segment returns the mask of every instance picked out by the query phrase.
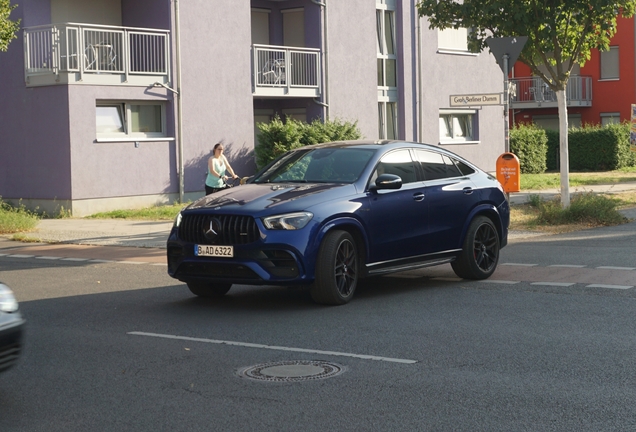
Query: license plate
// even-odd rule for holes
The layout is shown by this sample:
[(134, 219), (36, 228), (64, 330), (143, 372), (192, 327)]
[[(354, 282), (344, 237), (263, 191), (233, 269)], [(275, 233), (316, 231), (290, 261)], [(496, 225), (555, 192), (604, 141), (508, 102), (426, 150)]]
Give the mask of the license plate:
[(233, 246), (218, 246), (198, 245), (194, 245), (194, 252), (196, 256), (219, 257), (233, 258)]

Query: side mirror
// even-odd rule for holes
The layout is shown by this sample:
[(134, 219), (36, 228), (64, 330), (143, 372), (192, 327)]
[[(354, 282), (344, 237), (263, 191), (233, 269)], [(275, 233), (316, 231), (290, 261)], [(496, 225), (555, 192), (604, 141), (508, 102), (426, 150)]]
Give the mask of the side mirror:
[(389, 189), (400, 189), (402, 186), (402, 180), (399, 176), (392, 174), (382, 174), (376, 178), (375, 184), (371, 185), (369, 189), (372, 191), (382, 190)]

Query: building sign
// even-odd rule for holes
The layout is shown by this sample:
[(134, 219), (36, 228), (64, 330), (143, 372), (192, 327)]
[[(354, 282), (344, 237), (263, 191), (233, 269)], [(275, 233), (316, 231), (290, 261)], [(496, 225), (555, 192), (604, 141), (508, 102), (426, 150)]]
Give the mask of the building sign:
[(502, 99), (501, 94), (497, 93), (498, 94), (487, 94), (465, 95), (450, 95), (450, 106), (453, 107), (471, 106), (480, 105), (502, 105)]
[(636, 152), (636, 104), (632, 104), (631, 107), (631, 114), (630, 135), (630, 149), (635, 152)]

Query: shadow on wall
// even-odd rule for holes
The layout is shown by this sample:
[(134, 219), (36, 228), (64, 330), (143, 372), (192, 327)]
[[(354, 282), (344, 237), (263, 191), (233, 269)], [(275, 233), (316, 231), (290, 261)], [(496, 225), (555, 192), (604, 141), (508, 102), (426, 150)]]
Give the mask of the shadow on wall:
[[(225, 150), (224, 151), (225, 156), (237, 175), (240, 177), (252, 176), (256, 171), (256, 167), (253, 150), (244, 146), (239, 146), (233, 143), (227, 143), (221, 140)], [(185, 188), (186, 192), (203, 191), (205, 179), (207, 175), (207, 164), (209, 157), (213, 155), (212, 146), (209, 153), (201, 153), (191, 159), (186, 163), (184, 168), (185, 178)]]

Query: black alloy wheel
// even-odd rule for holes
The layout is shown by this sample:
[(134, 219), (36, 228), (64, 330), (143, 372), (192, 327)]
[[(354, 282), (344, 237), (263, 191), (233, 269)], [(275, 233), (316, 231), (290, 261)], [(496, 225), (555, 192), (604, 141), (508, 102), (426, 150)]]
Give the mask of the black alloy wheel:
[(347, 231), (331, 231), (326, 235), (321, 245), (317, 262), (315, 281), (311, 289), (311, 295), (313, 300), (318, 303), (332, 305), (341, 305), (350, 301), (357, 286), (359, 275), (359, 262), (356, 244), (352, 236)]
[(459, 277), (466, 279), (485, 279), (491, 276), (497, 267), (500, 247), (499, 237), (496, 229), (492, 221), (488, 218), (484, 216), (478, 216), (473, 221), (469, 227), (460, 256), (454, 261), (451, 264), (454, 271)]

